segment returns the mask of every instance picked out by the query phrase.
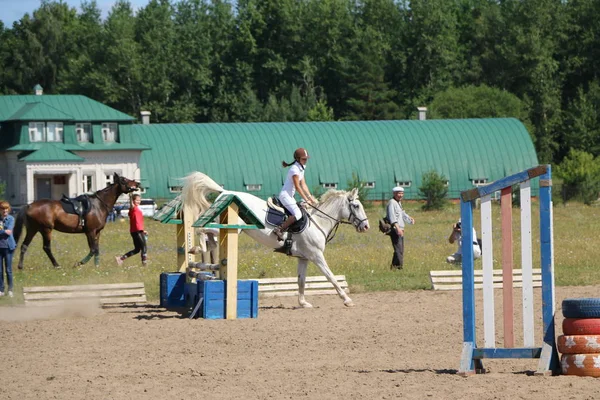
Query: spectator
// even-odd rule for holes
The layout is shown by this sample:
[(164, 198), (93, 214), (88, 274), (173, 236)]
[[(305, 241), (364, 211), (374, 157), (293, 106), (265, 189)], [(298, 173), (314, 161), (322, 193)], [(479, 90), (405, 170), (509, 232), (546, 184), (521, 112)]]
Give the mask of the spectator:
[[(453, 244), (457, 241), (458, 245), (457, 251), (453, 254), (447, 257), (446, 261), (449, 263), (460, 263), (462, 260), (462, 233), (461, 220), (459, 219), (457, 223), (453, 225), (452, 231), (448, 239), (449, 243)], [(476, 231), (473, 226), (473, 251), (474, 259), (480, 258), (482, 253), (477, 237)]]
[(13, 231), (15, 223), (14, 217), (10, 213), (11, 208), (9, 203), (5, 201), (1, 201), (0, 204), (0, 296), (4, 296), (5, 287), (4, 282), (4, 272), (6, 272), (8, 291), (8, 296), (13, 298), (13, 283), (12, 262), (14, 251), (16, 247), (16, 243), (13, 236)]
[(404, 233), (405, 223), (414, 224), (415, 222), (414, 218), (410, 217), (404, 210), (401, 203), (404, 195), (404, 187), (398, 186), (393, 188), (393, 198), (388, 202), (386, 216), (392, 228), (390, 232), (390, 236), (394, 251), (392, 262), (390, 268), (392, 270), (397, 269), (399, 270), (403, 268), (404, 242)]

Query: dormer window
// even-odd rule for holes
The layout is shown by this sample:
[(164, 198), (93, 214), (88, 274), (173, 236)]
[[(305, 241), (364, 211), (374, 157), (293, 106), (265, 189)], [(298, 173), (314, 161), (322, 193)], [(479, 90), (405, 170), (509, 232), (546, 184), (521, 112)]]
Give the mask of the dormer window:
[(63, 140), (63, 123), (59, 122), (49, 122), (47, 123), (46, 132), (46, 136), (47, 142), (62, 142)]
[(477, 187), (482, 186), (487, 184), (487, 179), (483, 178), (485, 179), (473, 179), (472, 181), (473, 185)]
[(115, 123), (102, 123), (102, 134), (103, 140), (105, 143), (110, 142), (117, 142), (119, 138), (118, 137), (118, 125)]
[(32, 122), (30, 123), (29, 124), (29, 136), (30, 142), (43, 142), (44, 140), (44, 132), (45, 124), (42, 122)]
[(77, 123), (76, 125), (76, 129), (77, 141), (81, 143), (90, 142), (91, 140), (92, 131), (92, 127), (91, 123)]
[(30, 122), (29, 125), (29, 137), (31, 142), (63, 142), (63, 122)]

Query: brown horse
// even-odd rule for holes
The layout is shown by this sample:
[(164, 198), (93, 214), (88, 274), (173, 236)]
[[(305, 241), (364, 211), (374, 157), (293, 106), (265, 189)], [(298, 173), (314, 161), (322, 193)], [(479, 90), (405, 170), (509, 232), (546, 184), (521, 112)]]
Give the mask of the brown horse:
[(90, 208), (84, 219), (84, 224), (80, 225), (80, 216), (66, 213), (61, 205), (60, 201), (45, 199), (38, 200), (22, 208), (18, 214), (13, 232), (15, 240), (18, 244), (24, 222), (27, 228), (27, 233), (21, 247), (18, 268), (22, 270), (25, 253), (34, 236), (40, 231), (43, 238), (43, 249), (51, 261), (54, 267), (60, 267), (51, 251), (51, 235), (53, 229), (67, 233), (85, 233), (90, 251), (88, 255), (74, 265), (77, 266), (85, 264), (94, 256), (95, 266), (99, 266), (99, 238), (107, 219), (108, 213), (112, 211), (117, 198), (122, 194), (132, 192), (142, 187), (138, 182), (122, 177), (114, 173), (114, 183), (99, 191), (89, 196)]

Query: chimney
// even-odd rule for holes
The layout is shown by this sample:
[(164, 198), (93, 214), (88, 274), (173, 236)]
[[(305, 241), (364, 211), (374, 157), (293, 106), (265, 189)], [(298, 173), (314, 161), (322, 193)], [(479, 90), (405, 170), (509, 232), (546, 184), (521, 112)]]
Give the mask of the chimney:
[(421, 120), (426, 120), (427, 107), (417, 107), (418, 113), (418, 119)]
[(34, 94), (40, 96), (38, 95), (43, 95), (43, 87), (42, 89), (41, 85), (37, 84), (34, 88)]
[(151, 112), (149, 111), (142, 111), (140, 112), (141, 116), (142, 124), (146, 125), (150, 124), (150, 118)]

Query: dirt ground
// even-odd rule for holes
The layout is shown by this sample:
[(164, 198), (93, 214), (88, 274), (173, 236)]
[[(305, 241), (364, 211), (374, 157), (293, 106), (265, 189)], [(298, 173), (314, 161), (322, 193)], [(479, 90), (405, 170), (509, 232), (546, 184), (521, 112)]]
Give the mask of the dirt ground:
[[(261, 299), (258, 319), (222, 320), (190, 320), (155, 305), (105, 309), (88, 306), (54, 309), (15, 307), (0, 308), (0, 340), (1, 346), (0, 399), (192, 399), (398, 399), (596, 399), (600, 398), (600, 381), (594, 378), (533, 376), (538, 360), (483, 360), (488, 373), (464, 378), (457, 374), (462, 344), (462, 307), (461, 292), (416, 291), (354, 294), (355, 308), (345, 308), (337, 296), (310, 297), (315, 309), (298, 309), (295, 298)], [(600, 286), (557, 288), (557, 335), (561, 328), (560, 302), (567, 297), (598, 297)]]

